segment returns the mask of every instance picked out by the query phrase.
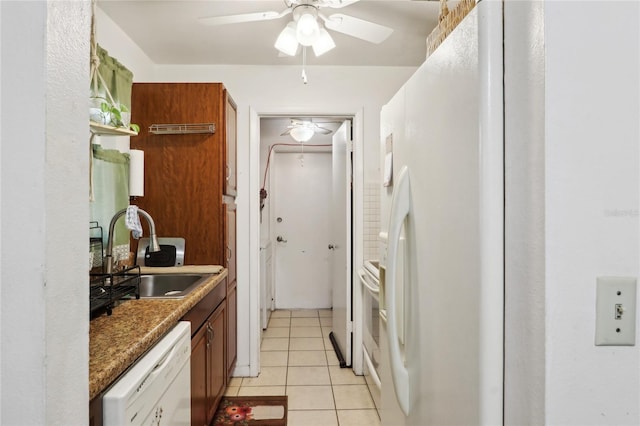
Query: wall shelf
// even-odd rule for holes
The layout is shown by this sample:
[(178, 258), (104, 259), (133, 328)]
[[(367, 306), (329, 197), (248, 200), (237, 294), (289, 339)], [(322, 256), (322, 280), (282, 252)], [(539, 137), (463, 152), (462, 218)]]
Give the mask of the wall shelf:
[(132, 130), (124, 128), (105, 125), (90, 121), (90, 128), (92, 133), (96, 135), (124, 136), (136, 136), (139, 134)]
[(215, 134), (215, 123), (201, 123), (199, 124), (152, 124), (149, 128), (150, 133), (155, 134)]

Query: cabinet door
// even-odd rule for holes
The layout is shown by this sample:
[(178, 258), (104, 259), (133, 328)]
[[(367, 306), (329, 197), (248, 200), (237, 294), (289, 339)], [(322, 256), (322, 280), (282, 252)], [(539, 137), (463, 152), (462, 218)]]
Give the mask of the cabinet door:
[(226, 204), (225, 242), (227, 250), (227, 255), (225, 267), (228, 269), (227, 284), (227, 315), (226, 346), (226, 373), (227, 380), (232, 372), (235, 365), (237, 354), (237, 302), (236, 273), (237, 269), (236, 264), (236, 205), (233, 203)]
[(191, 369), (191, 422), (192, 426), (209, 425), (207, 398), (207, 358), (209, 345), (207, 331), (208, 331), (206, 322), (192, 338)]
[(216, 409), (225, 389), (226, 381), (225, 383), (226, 373), (224, 344), (225, 322), (225, 303), (222, 303), (211, 316), (207, 324), (207, 332), (209, 336), (208, 343), (208, 370), (207, 374), (208, 382), (208, 392), (209, 414), (208, 419), (211, 420), (215, 414)]
[(226, 173), (225, 182), (224, 194), (235, 197), (237, 189), (236, 183), (237, 131), (237, 117), (236, 104), (225, 89), (224, 94), (224, 100), (225, 104), (224, 108), (225, 120), (225, 149), (226, 165), (225, 169)]
[(228, 269), (227, 281), (229, 286), (236, 281), (236, 204), (232, 202), (225, 204), (226, 217), (225, 222), (225, 247), (226, 253), (224, 266)]
[(102, 426), (103, 422), (102, 395), (101, 395), (91, 400), (89, 406), (89, 426)]
[(235, 366), (237, 355), (237, 288), (235, 282), (229, 287), (226, 300), (227, 306), (227, 331), (226, 352), (227, 384)]
[[(152, 214), (159, 236), (181, 237), (186, 239), (185, 265), (223, 264), (225, 252), (222, 240), (224, 217), (222, 201), (225, 184), (225, 160), (224, 89), (221, 83), (135, 83), (132, 90), (132, 118), (141, 128), (139, 136), (131, 139), (131, 148), (144, 150), (145, 163), (145, 195), (136, 199), (136, 205)], [(213, 123), (217, 126), (216, 133), (190, 134), (153, 134), (148, 130), (151, 125), (160, 123), (175, 124)], [(147, 223), (143, 220), (144, 235), (148, 235)]]

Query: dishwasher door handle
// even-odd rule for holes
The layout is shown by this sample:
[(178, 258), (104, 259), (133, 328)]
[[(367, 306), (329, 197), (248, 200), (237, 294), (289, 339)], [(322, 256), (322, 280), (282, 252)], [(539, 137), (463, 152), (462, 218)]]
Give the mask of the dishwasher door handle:
[(151, 376), (155, 376), (162, 372), (164, 369), (170, 362), (174, 357), (177, 351), (176, 344), (174, 344), (171, 348), (156, 364), (151, 371), (144, 380), (143, 383)]

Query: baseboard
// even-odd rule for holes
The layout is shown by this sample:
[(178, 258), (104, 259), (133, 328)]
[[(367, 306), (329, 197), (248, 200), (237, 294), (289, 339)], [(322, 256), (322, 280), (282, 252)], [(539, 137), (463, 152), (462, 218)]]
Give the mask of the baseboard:
[(241, 366), (236, 365), (231, 375), (233, 377), (250, 377), (250, 367), (249, 365), (245, 365)]

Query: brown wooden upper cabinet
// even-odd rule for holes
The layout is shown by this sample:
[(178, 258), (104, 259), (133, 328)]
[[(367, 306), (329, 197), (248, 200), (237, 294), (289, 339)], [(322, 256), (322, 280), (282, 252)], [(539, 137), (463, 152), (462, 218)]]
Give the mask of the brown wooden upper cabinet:
[[(228, 251), (225, 238), (230, 233), (226, 228), (226, 207), (222, 198), (236, 197), (236, 105), (222, 83), (134, 83), (132, 91), (132, 121), (140, 126), (139, 136), (131, 139), (131, 148), (144, 150), (145, 156), (145, 194), (133, 202), (145, 210), (154, 218), (158, 237), (185, 237), (185, 264), (207, 264), (228, 265)], [(148, 235), (146, 227), (144, 233)]]
[(237, 175), (236, 169), (237, 161), (237, 108), (235, 103), (229, 94), (227, 90), (224, 91), (225, 105), (224, 111), (225, 117), (225, 146), (226, 168), (225, 187), (224, 194), (235, 198), (237, 191), (236, 179)]

